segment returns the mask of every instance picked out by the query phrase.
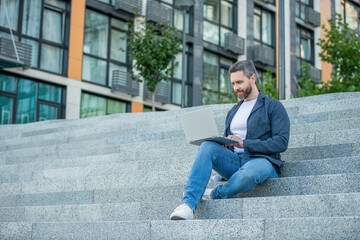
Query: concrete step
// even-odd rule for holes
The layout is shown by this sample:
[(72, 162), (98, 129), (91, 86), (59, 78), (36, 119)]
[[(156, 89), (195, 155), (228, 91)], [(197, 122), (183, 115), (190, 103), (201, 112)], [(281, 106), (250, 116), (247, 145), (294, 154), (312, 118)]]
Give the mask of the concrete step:
[[(240, 198), (216, 200), (203, 200), (194, 216), (198, 219), (260, 219), (265, 218), (270, 219), (274, 218), (313, 217), (360, 217), (360, 193), (342, 193), (340, 194), (329, 194), (285, 196), (250, 198)], [(164, 202), (139, 202), (112, 204), (59, 205), (55, 206), (0, 207), (0, 222), (67, 222), (90, 221), (124, 221), (153, 220), (168, 220), (171, 212), (179, 203), (179, 201), (168, 201)]]
[[(13, 193), (6, 195), (4, 194), (0, 195), (0, 207), (42, 206), (47, 205), (67, 205), (90, 204), (128, 203), (134, 202), (149, 202), (172, 201), (178, 201), (182, 199), (182, 195), (186, 181), (176, 185), (143, 187), (125, 185), (116, 189), (99, 189), (72, 191), (55, 192), (33, 193)], [(270, 179), (255, 188), (251, 192), (234, 196), (234, 198), (265, 197), (274, 196), (309, 195), (318, 194), (350, 193), (355, 192), (360, 192), (359, 179), (360, 181), (360, 173), (354, 173), (352, 174), (342, 174), (326, 175), (303, 177), (295, 177), (274, 179)], [(213, 188), (220, 184), (224, 184), (224, 181), (219, 183), (209, 183), (208, 188)]]
[(100, 222), (55, 223), (43, 222), (39, 223), (17, 222), (6, 222), (0, 223), (0, 232), (4, 239), (21, 240), (29, 240), (33, 239), (44, 240), (52, 239), (56, 240), (65, 239), (96, 239), (100, 240), (121, 239), (131, 239), (152, 240), (175, 239), (191, 240), (208, 239), (222, 239), (267, 240), (290, 239), (288, 240), (309, 239), (315, 239), (324, 240), (328, 239), (337, 240), (355, 240), (359, 239), (360, 231), (358, 227), (360, 223), (360, 217), (323, 217), (319, 218), (285, 218), (263, 219), (225, 219), (205, 220), (183, 221), (124, 221)]
[[(120, 154), (111, 154), (112, 157), (102, 156), (106, 159), (91, 162), (86, 158), (79, 158), (78, 162), (73, 159), (66, 159), (61, 162), (56, 162), (52, 165), (47, 161), (43, 161), (24, 164), (8, 165), (0, 165), (0, 183), (18, 182), (27, 181), (37, 181), (49, 179), (56, 180), (83, 178), (93, 176), (98, 176), (115, 175), (140, 171), (150, 172), (163, 171), (169, 171), (174, 170), (188, 172), (191, 168), (192, 164), (194, 160), (195, 154), (187, 157), (181, 157), (150, 159), (144, 156), (135, 160), (131, 160), (119, 158)], [(360, 172), (360, 156), (354, 156), (356, 157), (325, 159), (307, 160), (303, 161), (285, 162), (283, 171), (281, 176), (301, 176), (342, 173)]]

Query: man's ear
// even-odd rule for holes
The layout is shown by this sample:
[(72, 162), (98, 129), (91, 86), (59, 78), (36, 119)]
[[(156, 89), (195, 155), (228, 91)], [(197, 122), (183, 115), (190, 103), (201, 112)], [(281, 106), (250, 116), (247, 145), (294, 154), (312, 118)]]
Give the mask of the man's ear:
[(250, 79), (251, 79), (251, 82), (252, 80), (255, 85), (256, 83), (256, 79), (257, 81), (256, 76), (257, 75), (253, 74)]

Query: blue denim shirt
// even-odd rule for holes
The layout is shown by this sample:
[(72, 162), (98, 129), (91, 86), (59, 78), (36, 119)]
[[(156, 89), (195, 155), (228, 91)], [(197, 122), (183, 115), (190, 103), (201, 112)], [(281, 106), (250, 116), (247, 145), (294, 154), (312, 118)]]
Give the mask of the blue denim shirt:
[[(266, 96), (260, 91), (257, 102), (251, 112), (247, 122), (247, 135), (244, 141), (244, 157), (249, 157), (254, 158), (258, 157), (265, 158), (271, 162), (280, 174), (283, 162), (281, 159), (280, 153), (285, 151), (288, 146), (290, 131), (290, 123), (288, 115), (283, 105), (279, 101)], [(234, 106), (228, 113), (226, 119), (224, 136), (231, 135), (230, 126), (232, 120), (234, 116), (243, 102), (243, 100)], [(233, 151), (233, 146), (228, 148)]]

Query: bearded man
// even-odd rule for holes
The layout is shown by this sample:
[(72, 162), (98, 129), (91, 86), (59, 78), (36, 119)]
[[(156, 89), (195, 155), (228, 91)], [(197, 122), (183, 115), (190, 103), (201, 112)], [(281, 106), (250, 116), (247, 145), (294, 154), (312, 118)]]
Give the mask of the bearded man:
[[(256, 83), (258, 76), (256, 69), (252, 61), (243, 60), (237, 62), (231, 66), (229, 70), (231, 83), (234, 91), (240, 101), (228, 112), (225, 123), (225, 131), (224, 135), (239, 142), (225, 146), (214, 142), (206, 141), (201, 144), (192, 167), (184, 193), (181, 205), (177, 207), (170, 216), (170, 220), (191, 220), (204, 194), (213, 199), (224, 199), (229, 198), (239, 193), (243, 193), (251, 191), (257, 185), (262, 183), (269, 178), (277, 178), (281, 170), (283, 162), (280, 157), (280, 153), (285, 151), (288, 146), (290, 130), (290, 123), (288, 115), (284, 107), (279, 101), (266, 96), (257, 88)], [(206, 189), (208, 183), (211, 176), (212, 168), (224, 179), (227, 180), (224, 185), (220, 185), (213, 189)]]

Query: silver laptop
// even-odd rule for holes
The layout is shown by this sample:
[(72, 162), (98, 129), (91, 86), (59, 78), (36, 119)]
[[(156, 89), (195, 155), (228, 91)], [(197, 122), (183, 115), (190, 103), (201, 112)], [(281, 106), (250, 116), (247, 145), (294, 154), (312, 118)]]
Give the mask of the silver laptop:
[(216, 125), (211, 111), (209, 108), (203, 109), (187, 113), (180, 115), (180, 121), (182, 125), (187, 141), (192, 144), (196, 145), (200, 145), (204, 141), (213, 141), (223, 145), (239, 142), (225, 137), (220, 136)]

